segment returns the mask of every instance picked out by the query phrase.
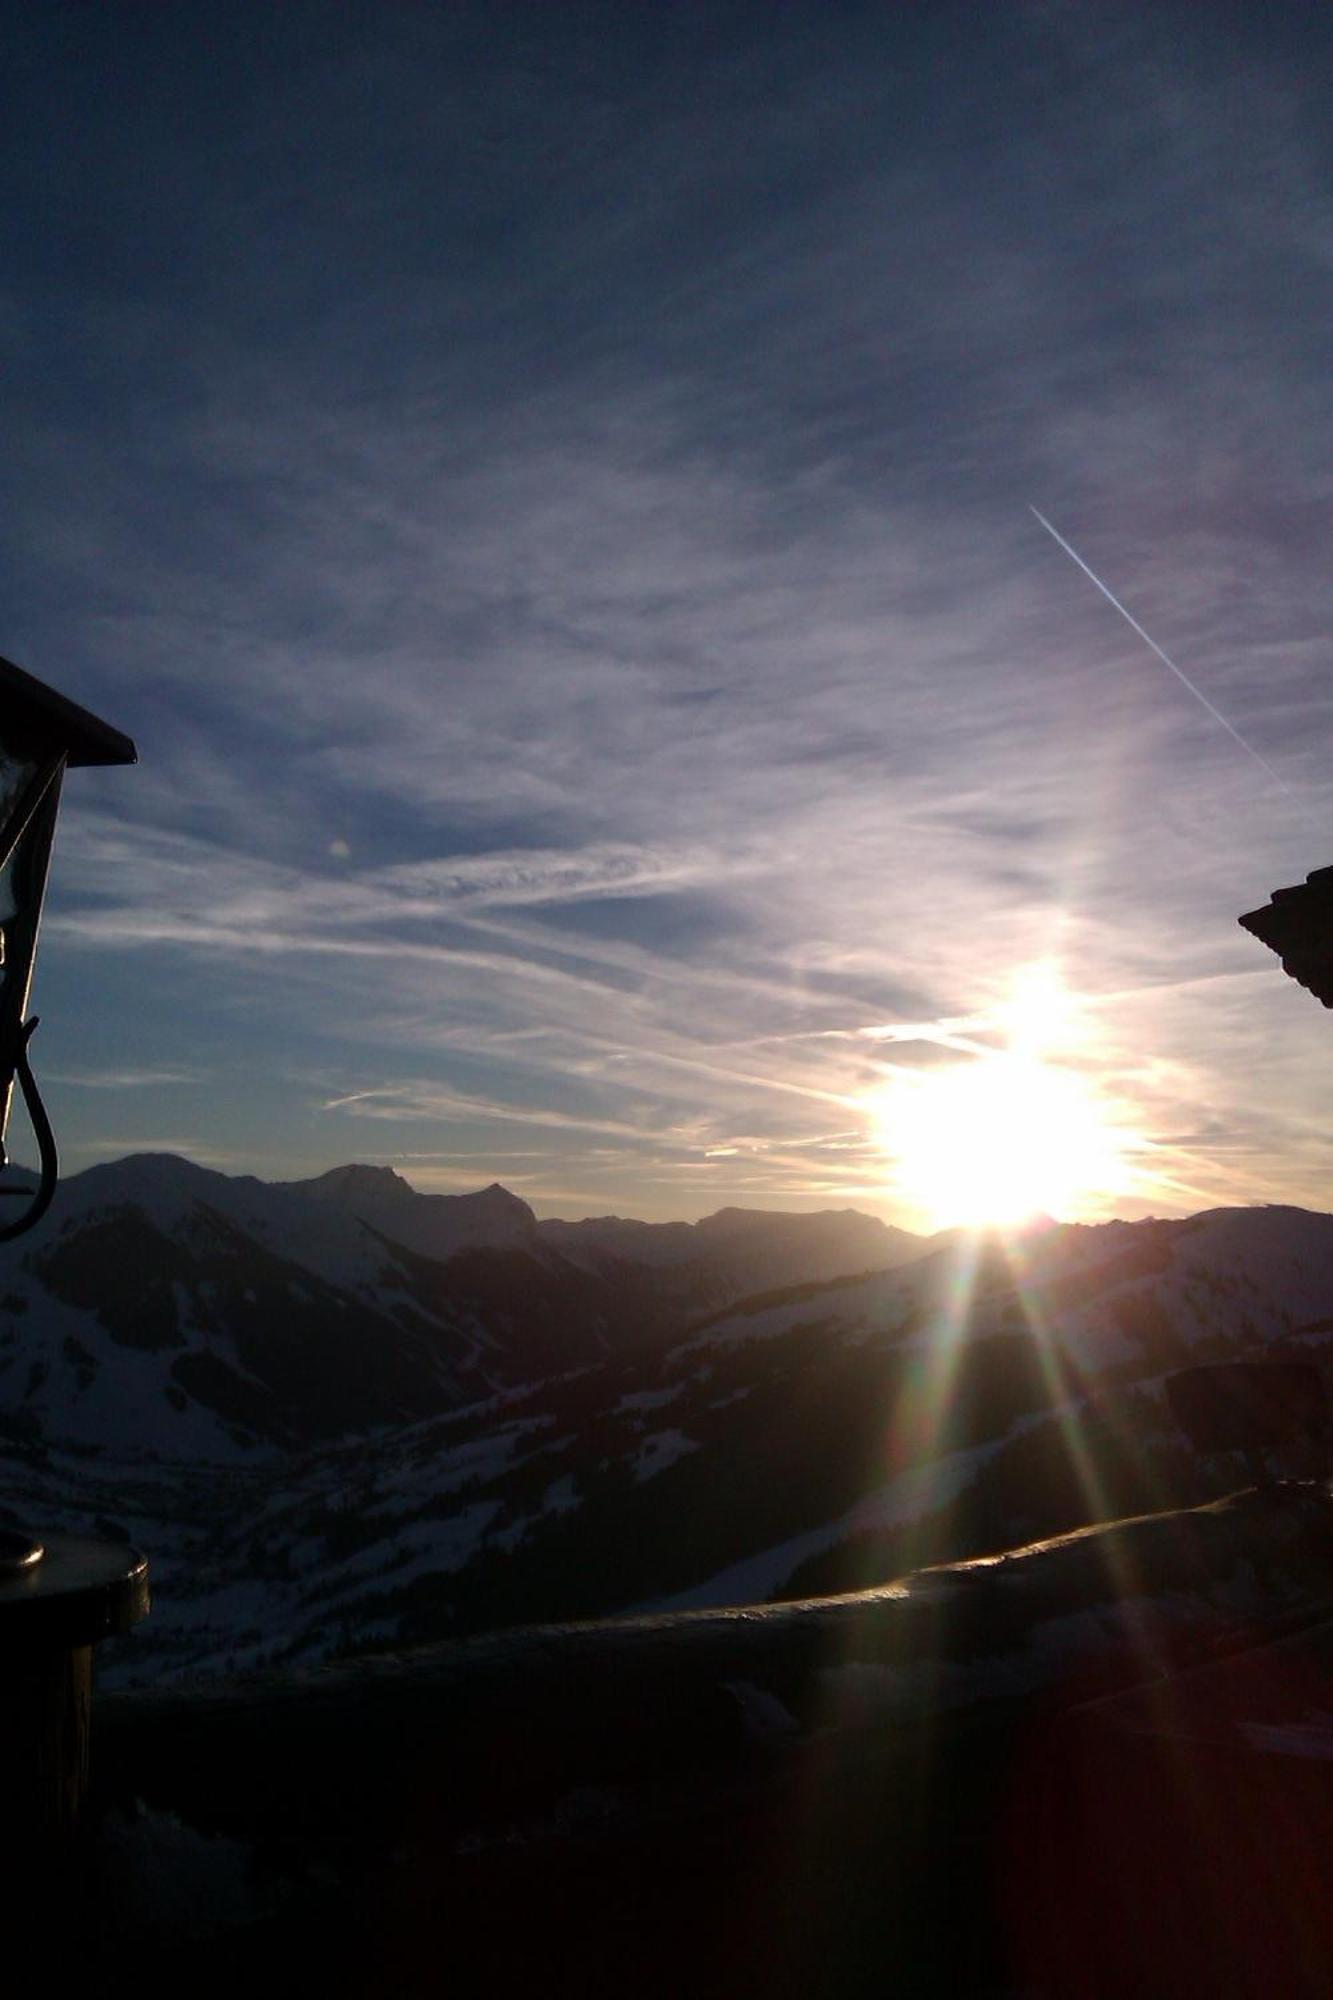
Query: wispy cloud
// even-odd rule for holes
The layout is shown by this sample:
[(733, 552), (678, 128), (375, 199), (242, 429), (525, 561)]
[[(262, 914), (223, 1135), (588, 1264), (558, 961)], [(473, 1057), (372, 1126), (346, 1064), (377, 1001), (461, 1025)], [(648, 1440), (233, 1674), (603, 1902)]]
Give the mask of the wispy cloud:
[(661, 1140), (628, 1123), (584, 1117), (538, 1107), (470, 1097), (424, 1082), (391, 1083), (328, 1100), (322, 1107), (325, 1111), (339, 1111), (360, 1117), (397, 1122), (402, 1120), (440, 1122), (459, 1117), (486, 1122), (514, 1123), (541, 1128), (592, 1132), (659, 1145)]
[(47, 1072), (49, 1081), (80, 1089), (117, 1091), (199, 1084), (206, 1080), (203, 1073), (179, 1067), (165, 1067), (156, 1069), (113, 1068), (84, 1072), (59, 1069)]

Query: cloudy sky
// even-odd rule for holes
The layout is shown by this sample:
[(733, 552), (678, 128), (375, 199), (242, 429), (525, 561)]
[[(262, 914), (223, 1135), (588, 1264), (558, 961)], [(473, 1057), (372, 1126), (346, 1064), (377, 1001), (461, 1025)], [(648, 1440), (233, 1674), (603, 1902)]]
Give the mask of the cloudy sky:
[[(1035, 976), (1070, 993), (1056, 1058), (1124, 1139), (1120, 1184), (1086, 1192), (1079, 1213), (1180, 1213), (1227, 1200), (1333, 1205), (1333, 1025), (1235, 918), (1333, 856), (1333, 389), (1333, 16), (1313, 6), (634, 4), (83, 6), (7, 9), (3, 209), (3, 651), (136, 737), (139, 768), (70, 776), (36, 983), (37, 1054), (69, 1170), (132, 1150), (165, 1149), (272, 1178), (373, 1159), (443, 1192), (503, 1180), (543, 1212), (695, 1216), (722, 1205), (859, 1206), (911, 1224), (922, 1216), (881, 1105), (894, 1080), (969, 1068), (1013, 1033), (1013, 992)], [(1250, 748), (1213, 720), (1035, 520), (1050, 519)]]

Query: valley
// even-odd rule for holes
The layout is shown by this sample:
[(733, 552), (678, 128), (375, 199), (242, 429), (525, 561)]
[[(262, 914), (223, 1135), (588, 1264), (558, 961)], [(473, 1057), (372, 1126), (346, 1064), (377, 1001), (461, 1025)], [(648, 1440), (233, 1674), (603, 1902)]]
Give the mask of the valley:
[(1200, 1501), (1244, 1482), (1238, 1464), (1197, 1461), (1169, 1419), (1161, 1383), (1184, 1362), (1292, 1352), (1319, 1361), (1333, 1338), (1333, 1217), (1285, 1208), (1219, 1210), (1182, 1221), (1046, 1226), (1014, 1237), (909, 1238), (860, 1216), (725, 1215), (698, 1225), (542, 1224), (502, 1188), (464, 1197), (419, 1196), (386, 1170), (346, 1169), (312, 1183), (267, 1188), (160, 1157), (132, 1159), (69, 1181), (41, 1232), (5, 1272), (0, 1349), (0, 1507), (10, 1519), (128, 1539), (152, 1557), (154, 1614), (134, 1635), (105, 1649), (99, 1671), (109, 1686), (307, 1663), (537, 1621), (707, 1607), (863, 1588), (919, 1567), (1050, 1536), (1089, 1521)]

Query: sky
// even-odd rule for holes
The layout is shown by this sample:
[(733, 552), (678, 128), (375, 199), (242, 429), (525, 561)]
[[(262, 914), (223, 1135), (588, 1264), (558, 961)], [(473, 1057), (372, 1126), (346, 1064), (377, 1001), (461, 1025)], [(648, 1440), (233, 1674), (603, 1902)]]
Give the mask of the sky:
[[(1071, 1204), (1087, 1220), (1267, 1200), (1333, 1207), (1333, 1024), (1235, 919), (1333, 856), (1333, 565), (1329, 565), (1333, 351), (1333, 16), (1320, 6), (637, 4), (82, 6), (6, 9), (0, 650), (135, 737), (138, 767), (69, 774), (34, 988), (35, 1054), (68, 1170), (148, 1149), (279, 1180), (365, 1159), (441, 1193), (502, 1181), (544, 1214), (695, 1217), (720, 1207), (859, 1208), (922, 1227), (921, 1193), (894, 1150), (893, 1091), (972, 1069), (1013, 1041), (1015, 992), (1065, 994), (1048, 1055), (1121, 1135), (1120, 1169)], [(1197, 701), (1034, 516), (1039, 509), (1204, 697)]]

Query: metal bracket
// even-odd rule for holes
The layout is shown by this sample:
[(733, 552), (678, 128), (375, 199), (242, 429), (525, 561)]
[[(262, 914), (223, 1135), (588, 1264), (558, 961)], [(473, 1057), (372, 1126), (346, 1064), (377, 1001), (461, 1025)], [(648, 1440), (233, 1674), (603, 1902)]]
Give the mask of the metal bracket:
[[(54, 1134), (28, 1058), (28, 1044), (40, 1018), (35, 1016), (20, 1026), (18, 1051), (14, 1066), (14, 1076), (21, 1090), (38, 1148), (40, 1169), (37, 1187), (33, 1192), (21, 1187), (0, 1187), (0, 1197), (19, 1198), (30, 1196), (30, 1205), (18, 1221), (0, 1226), (0, 1243), (12, 1240), (30, 1230), (46, 1212), (54, 1195), (58, 1179), (58, 1158)], [(3, 1149), (0, 1145), (0, 1166), (3, 1162)]]

